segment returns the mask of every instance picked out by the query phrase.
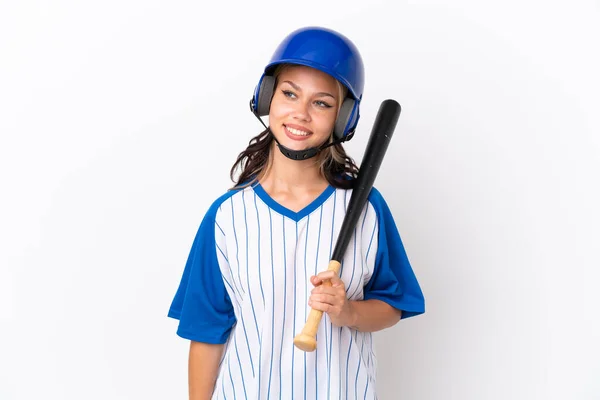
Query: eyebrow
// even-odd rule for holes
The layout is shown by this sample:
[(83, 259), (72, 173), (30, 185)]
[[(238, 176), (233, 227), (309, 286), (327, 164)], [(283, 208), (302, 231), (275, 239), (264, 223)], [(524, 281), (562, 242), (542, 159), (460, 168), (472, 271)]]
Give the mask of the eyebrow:
[[(283, 81), (283, 83), (287, 83), (293, 87), (296, 91), (302, 91), (301, 88), (292, 82), (290, 81)], [(332, 94), (325, 92), (320, 92), (315, 95), (320, 96), (327, 96), (331, 97), (335, 99), (335, 98)]]

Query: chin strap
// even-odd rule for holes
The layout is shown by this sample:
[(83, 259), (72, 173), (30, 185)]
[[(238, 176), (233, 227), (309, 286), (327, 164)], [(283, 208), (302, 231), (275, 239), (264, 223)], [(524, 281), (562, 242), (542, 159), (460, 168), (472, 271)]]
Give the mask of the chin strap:
[(293, 150), (286, 147), (281, 144), (280, 143), (270, 129), (257, 114), (254, 110), (251, 99), (250, 104), (250, 108), (252, 112), (261, 123), (264, 127), (270, 131), (282, 154), (288, 158), (294, 160), (304, 160), (309, 159), (317, 155), (321, 151), (328, 147), (332, 146), (339, 143), (342, 143), (352, 138), (354, 132), (350, 132), (349, 134), (342, 138), (334, 141), (330, 143), (325, 143), (320, 146), (316, 147), (312, 147), (304, 150)]

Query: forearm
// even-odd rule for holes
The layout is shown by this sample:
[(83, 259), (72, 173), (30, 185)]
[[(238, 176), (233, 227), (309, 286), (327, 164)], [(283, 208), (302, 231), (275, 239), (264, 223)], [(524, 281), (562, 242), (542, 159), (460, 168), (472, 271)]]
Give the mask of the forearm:
[(224, 345), (219, 345), (203, 343), (191, 341), (190, 345), (188, 378), (189, 386), (189, 400), (210, 400), (217, 377), (219, 364), (224, 347)]
[(375, 332), (395, 325), (401, 318), (401, 311), (394, 308), (388, 304), (382, 301), (374, 299), (368, 299), (370, 300), (349, 301), (352, 311), (352, 322), (350, 325), (351, 328), (362, 332)]

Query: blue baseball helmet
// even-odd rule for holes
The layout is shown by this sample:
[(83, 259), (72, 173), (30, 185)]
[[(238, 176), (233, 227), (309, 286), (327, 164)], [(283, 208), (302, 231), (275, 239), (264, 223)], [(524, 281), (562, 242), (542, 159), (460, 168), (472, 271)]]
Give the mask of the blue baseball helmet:
[(360, 117), (359, 110), (359, 105), (362, 98), (364, 86), (364, 65), (358, 49), (348, 38), (337, 32), (326, 28), (318, 27), (305, 27), (290, 33), (279, 45), (265, 69), (255, 90), (251, 103), (251, 109), (258, 116), (268, 115), (271, 101), (275, 88), (275, 79), (272, 75), (276, 67), (281, 64), (293, 64), (311, 67), (331, 75), (348, 89), (347, 97), (343, 102), (336, 121), (333, 134), (335, 139), (342, 141), (350, 139), (353, 134)]

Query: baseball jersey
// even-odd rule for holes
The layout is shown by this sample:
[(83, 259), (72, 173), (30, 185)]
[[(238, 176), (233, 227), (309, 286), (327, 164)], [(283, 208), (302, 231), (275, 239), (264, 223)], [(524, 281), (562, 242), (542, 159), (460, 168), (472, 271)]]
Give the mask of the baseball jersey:
[[(311, 310), (307, 303), (313, 286), (308, 279), (327, 268), (353, 190), (330, 187), (298, 213), (288, 209), (272, 199), (259, 183), (244, 188), (230, 191), (214, 202), (203, 219), (191, 248), (179, 287), (167, 315), (179, 320), (177, 334), (187, 340), (226, 345), (212, 399), (375, 399), (376, 359), (372, 334), (332, 325), (328, 315), (324, 314), (317, 333), (317, 349), (313, 352), (304, 352), (293, 346), (293, 339), (302, 329)], [(349, 300), (378, 299), (402, 310), (402, 319), (424, 313), (424, 297), (408, 259), (390, 211), (380, 192), (373, 187), (343, 258), (340, 272)]]

